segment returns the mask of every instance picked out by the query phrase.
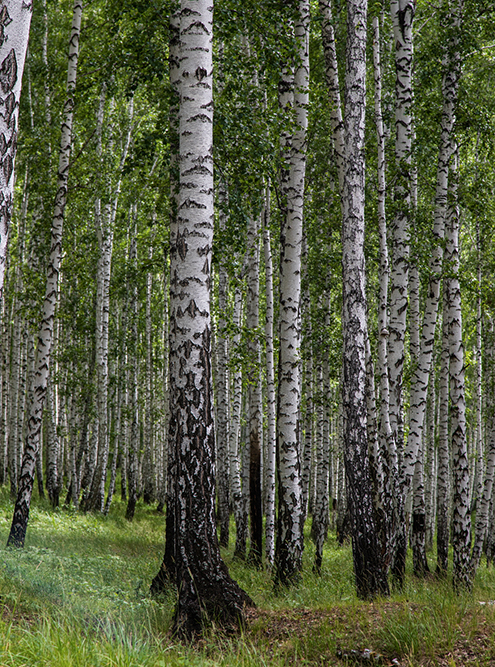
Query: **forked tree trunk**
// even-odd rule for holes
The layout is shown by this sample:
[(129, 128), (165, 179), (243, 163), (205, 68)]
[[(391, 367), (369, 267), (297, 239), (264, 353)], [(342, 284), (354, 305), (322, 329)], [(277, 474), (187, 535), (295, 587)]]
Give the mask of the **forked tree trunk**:
[(64, 212), (67, 199), (67, 190), (72, 139), (72, 126), (75, 90), (79, 49), (79, 38), (81, 25), (82, 7), (81, 0), (75, 0), (73, 7), (73, 16), (69, 46), (69, 57), (67, 77), (67, 96), (64, 108), (57, 180), (57, 186), (51, 236), (51, 248), (48, 268), (41, 326), (39, 331), (33, 397), (29, 410), (29, 418), (18, 492), (12, 524), (7, 544), (23, 548), (27, 528), (34, 476), (36, 458), (39, 447), (43, 407), (46, 395), (53, 338), (54, 321), (58, 290), (58, 281), (62, 252), (62, 239)]

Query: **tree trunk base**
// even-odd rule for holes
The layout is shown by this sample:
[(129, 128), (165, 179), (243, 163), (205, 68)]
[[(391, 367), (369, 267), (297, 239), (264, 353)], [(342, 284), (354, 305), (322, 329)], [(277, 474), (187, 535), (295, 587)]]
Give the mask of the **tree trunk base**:
[(217, 576), (215, 582), (210, 582), (197, 571), (195, 580), (191, 579), (190, 572), (182, 572), (178, 579), (179, 599), (174, 614), (172, 634), (179, 639), (190, 641), (200, 636), (208, 628), (221, 628), (222, 632), (231, 633), (240, 631), (244, 625), (244, 607), (255, 607), (254, 601), (230, 577), (224, 565), (221, 569), (221, 576)]

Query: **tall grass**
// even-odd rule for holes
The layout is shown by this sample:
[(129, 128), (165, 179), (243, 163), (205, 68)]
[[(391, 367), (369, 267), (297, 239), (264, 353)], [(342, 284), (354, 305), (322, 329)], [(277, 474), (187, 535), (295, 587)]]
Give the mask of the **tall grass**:
[(151, 508), (139, 506), (132, 524), (124, 520), (125, 506), (116, 500), (108, 517), (77, 513), (69, 509), (52, 510), (39, 499), (32, 508), (25, 549), (5, 549), (13, 508), (6, 489), (0, 489), (0, 545), (2, 556), (0, 571), (0, 666), (18, 667), (113, 666), (211, 665), (252, 667), (262, 665), (344, 665), (347, 657), (368, 647), (390, 661), (395, 657), (405, 665), (449, 664), (441, 656), (455, 656), (462, 646), (484, 646), (468, 664), (495, 665), (495, 606), (480, 606), (478, 600), (495, 600), (495, 575), (482, 566), (472, 596), (454, 596), (448, 581), (418, 580), (409, 575), (403, 591), (373, 604), (361, 603), (355, 596), (350, 547), (339, 547), (331, 536), (325, 545), (323, 571), (319, 578), (312, 573), (314, 549), (307, 539), (303, 575), (300, 585), (274, 593), (270, 571), (253, 569), (242, 562), (232, 560), (232, 549), (222, 552), (232, 574), (256, 602), (258, 609), (241, 637), (225, 637), (213, 629), (197, 646), (180, 646), (168, 635), (175, 601), (174, 590), (158, 602), (148, 596), (149, 585), (161, 564), (164, 542), (164, 518)]

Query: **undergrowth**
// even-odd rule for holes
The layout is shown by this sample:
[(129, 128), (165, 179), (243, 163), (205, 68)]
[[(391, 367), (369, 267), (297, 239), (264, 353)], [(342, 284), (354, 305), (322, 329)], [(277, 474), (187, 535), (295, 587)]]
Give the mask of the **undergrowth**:
[(176, 593), (172, 590), (159, 602), (148, 597), (149, 586), (160, 565), (164, 546), (164, 516), (139, 504), (132, 524), (124, 520), (125, 506), (116, 499), (108, 516), (77, 513), (70, 509), (52, 510), (44, 501), (36, 500), (32, 507), (25, 549), (5, 549), (13, 508), (5, 488), (0, 489), (0, 544), (2, 559), (0, 570), (0, 667), (42, 666), (61, 667), (157, 667), (169, 665), (258, 667), (264, 665), (343, 665), (358, 662), (370, 654), (375, 664), (412, 666), (437, 665), (452, 667), (495, 665), (495, 606), (488, 604), (495, 599), (495, 573), (481, 565), (472, 595), (455, 596), (448, 580), (418, 579), (409, 574), (403, 591), (393, 593), (389, 599), (366, 603), (356, 600), (350, 546), (340, 547), (332, 536), (327, 540), (321, 577), (312, 574), (313, 546), (306, 538), (303, 575), (300, 585), (274, 593), (270, 571), (251, 568), (241, 561), (232, 561), (232, 549), (222, 552), (233, 576), (257, 603), (257, 609), (249, 613), (243, 635), (229, 638), (212, 628), (198, 644), (187, 646), (176, 643), (169, 634)]

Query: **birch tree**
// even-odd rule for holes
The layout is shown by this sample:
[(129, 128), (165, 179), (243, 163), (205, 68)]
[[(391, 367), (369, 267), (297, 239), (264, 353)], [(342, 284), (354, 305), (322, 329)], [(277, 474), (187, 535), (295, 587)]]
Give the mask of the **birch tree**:
[(230, 577), (220, 555), (216, 531), (214, 500), (214, 441), (212, 403), (210, 299), (211, 295), (210, 280), (213, 234), (212, 90), (212, 5), (204, 0), (182, 0), (180, 18), (180, 70), (181, 75), (179, 139), (180, 169), (177, 241), (171, 253), (170, 352), (171, 439), (177, 468), (175, 487), (175, 523), (177, 586), (179, 594), (174, 619), (174, 630), (178, 635), (188, 637), (199, 632), (210, 618), (224, 625), (239, 625), (248, 597)]
[(12, 215), (14, 186), (14, 168), (17, 145), (19, 110), (22, 80), (28, 44), (33, 4), (32, 2), (22, 2), (18, 0), (5, 0), (0, 9), (0, 86), (1, 90), (0, 115), (0, 148), (1, 156), (0, 183), (0, 316), (2, 311), (3, 292), (9, 230)]
[(273, 278), (273, 268), (270, 231), (269, 226), (270, 205), (269, 188), (268, 185), (266, 189), (263, 236), (265, 271), (266, 308), (265, 315), (266, 361), (267, 406), (266, 471), (265, 472), (266, 486), (265, 511), (266, 516), (265, 531), (265, 554), (267, 563), (273, 566), (275, 551), (275, 478), (276, 471), (275, 467), (276, 459), (276, 400), (273, 333), (274, 311)]
[(348, 504), (350, 515), (355, 579), (358, 596), (365, 599), (389, 592), (385, 569), (379, 559), (375, 525), (369, 465), (365, 387), (366, 383), (366, 370), (365, 355), (367, 334), (364, 245), (364, 200), (365, 168), (363, 147), (364, 131), (366, 63), (365, 58), (367, 0), (349, 0), (347, 7), (347, 27), (344, 128), (346, 152), (343, 188), (342, 257), (343, 296), (342, 315), (343, 339), (343, 416), (344, 454)]
[(13, 519), (7, 544), (23, 548), (27, 528), (34, 477), (35, 463), (39, 446), (43, 407), (46, 395), (53, 338), (54, 321), (58, 290), (58, 283), (62, 253), (62, 241), (64, 214), (67, 198), (67, 191), (72, 141), (72, 129), (74, 100), (79, 52), (79, 39), (81, 27), (82, 9), (81, 0), (75, 0), (73, 7), (73, 16), (69, 44), (66, 97), (64, 108), (57, 179), (57, 188), (51, 234), (51, 246), (42, 319), (38, 337), (33, 396), (30, 406), (26, 439), (18, 490)]
[[(453, 477), (453, 510), (452, 533), (453, 557), (453, 581), (454, 589), (470, 589), (472, 585), (470, 564), (471, 530), (470, 478), (466, 436), (466, 412), (464, 350), (462, 336), (461, 294), (459, 280), (459, 236), (458, 177), (458, 157), (454, 146), (450, 169), (449, 198), (446, 229), (446, 258), (450, 266), (451, 276), (448, 281), (448, 315), (451, 429), (451, 442)], [(460, 10), (459, 4), (454, 10)], [(455, 17), (460, 20), (459, 14)]]
[[(447, 207), (449, 165), (452, 153), (452, 144), (460, 71), (460, 57), (457, 31), (460, 25), (459, 7), (455, 4), (458, 0), (452, 0), (448, 22), (454, 28), (450, 34), (443, 61), (442, 94), (443, 101), (440, 142), (436, 175), (435, 208), (432, 235), (432, 248), (429, 261), (430, 280), (425, 302), (417, 364), (413, 372), (411, 387), (409, 419), (409, 433), (401, 469), (401, 477), (402, 501), (404, 501), (411, 485), (423, 431), (427, 394), (430, 379), (439, 301), (445, 232), (445, 219)], [(404, 521), (399, 527), (394, 573), (400, 585), (404, 581), (407, 545)]]
[(248, 334), (248, 367), (247, 380), (249, 444), (249, 487), (250, 509), (250, 534), (251, 538), (249, 560), (256, 565), (261, 565), (262, 559), (262, 537), (263, 533), (262, 516), (261, 458), (262, 436), (262, 413), (260, 375), (259, 368), (260, 354), (258, 334), (259, 318), (259, 284), (260, 244), (259, 225), (257, 217), (251, 214), (248, 224), (248, 233), (246, 326)]
[(303, 540), (301, 520), (302, 507), (300, 457), (297, 422), (300, 405), (300, 335), (301, 254), (306, 158), (306, 140), (309, 70), (309, 0), (299, 0), (295, 35), (299, 62), (294, 77), (294, 104), (296, 128), (292, 140), (287, 188), (287, 215), (282, 224), (281, 237), (279, 333), (280, 339), (277, 432), (278, 491), (278, 521), (275, 562), (276, 566), (275, 582), (286, 585), (298, 578), (302, 563)]
[(390, 419), (392, 431), (400, 452), (403, 441), (402, 410), (402, 378), (404, 363), (404, 341), (406, 326), (410, 231), (411, 184), (412, 116), (413, 93), (412, 84), (413, 58), (413, 26), (416, 4), (415, 0), (391, 0), (390, 4), (395, 48), (395, 70), (396, 74), (395, 93), (395, 160), (397, 175), (394, 196), (395, 213), (391, 228), (392, 244), (388, 354), (390, 385)]

